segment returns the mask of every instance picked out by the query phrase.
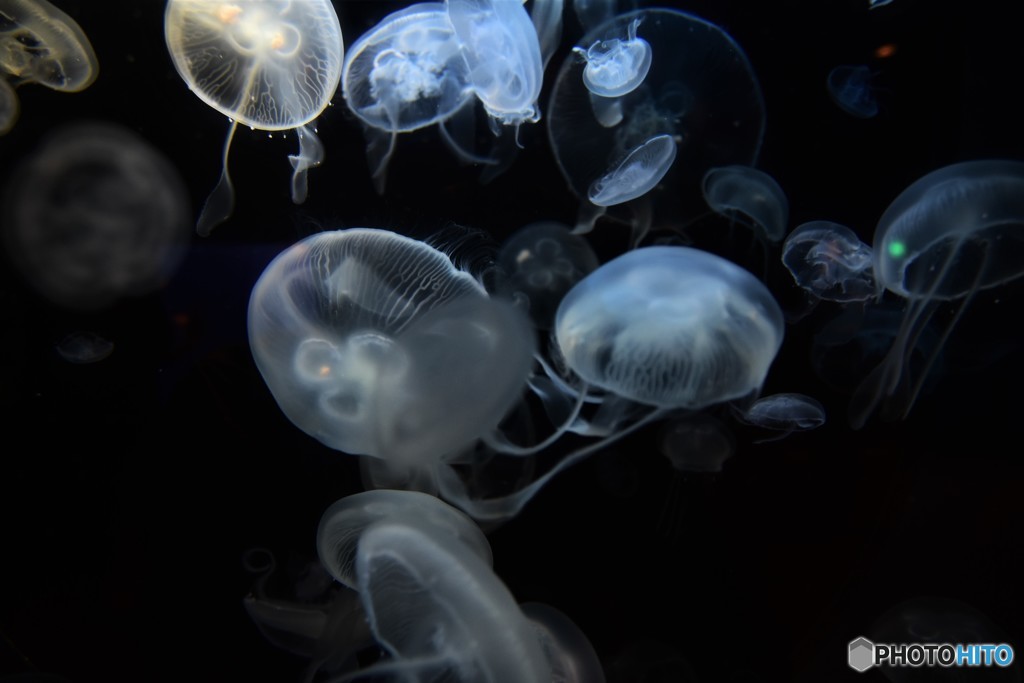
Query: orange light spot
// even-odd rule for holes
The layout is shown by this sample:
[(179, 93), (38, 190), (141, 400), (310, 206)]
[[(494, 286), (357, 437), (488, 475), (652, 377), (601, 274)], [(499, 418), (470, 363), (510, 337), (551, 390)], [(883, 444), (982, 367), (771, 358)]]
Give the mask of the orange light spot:
[(324, 365), (319, 368), (319, 372), (318, 374), (322, 377), (327, 377), (330, 373), (330, 366)]
[(284, 36), (280, 33), (276, 33), (273, 37), (270, 42), (270, 47), (275, 50), (280, 49), (284, 45), (285, 41)]
[(889, 43), (879, 46), (875, 51), (875, 57), (881, 59), (885, 59), (893, 56), (897, 49), (895, 44)]
[(231, 24), (235, 23), (242, 12), (242, 8), (237, 5), (220, 5), (216, 12), (217, 17), (223, 24)]

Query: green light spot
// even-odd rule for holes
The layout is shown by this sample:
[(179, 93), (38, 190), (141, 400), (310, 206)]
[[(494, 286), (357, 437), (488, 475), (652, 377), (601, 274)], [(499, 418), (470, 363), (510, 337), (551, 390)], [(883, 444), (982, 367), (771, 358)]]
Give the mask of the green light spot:
[(888, 248), (889, 254), (892, 258), (899, 258), (903, 257), (906, 253), (906, 245), (902, 242), (897, 241), (890, 243)]

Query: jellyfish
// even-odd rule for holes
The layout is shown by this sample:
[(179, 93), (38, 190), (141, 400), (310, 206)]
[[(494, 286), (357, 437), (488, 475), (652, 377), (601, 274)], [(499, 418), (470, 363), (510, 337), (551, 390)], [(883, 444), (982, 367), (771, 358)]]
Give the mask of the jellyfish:
[[(482, 438), (495, 452), (523, 457), (541, 451), (566, 431), (599, 439), (572, 452), (531, 483), (505, 495), (478, 498), (450, 467), (437, 470), (440, 495), (478, 520), (501, 520), (512, 516), (556, 474), (611, 442), (676, 411), (689, 412), (757, 394), (782, 343), (784, 324), (781, 310), (765, 286), (748, 272), (718, 256), (686, 247), (643, 247), (609, 261), (576, 284), (562, 300), (555, 317), (554, 340), (560, 361), (569, 369), (567, 378), (538, 358), (548, 377), (530, 379), (530, 388), (544, 404), (549, 415), (561, 417), (558, 428), (548, 437), (531, 447), (513, 445), (496, 433)], [(596, 406), (595, 414), (583, 416), (583, 405)]]
[(837, 66), (830, 71), (827, 80), (827, 86), (829, 94), (838, 107), (848, 114), (858, 118), (871, 118), (877, 115), (879, 107), (872, 85), (872, 74), (867, 66), (859, 65), (857, 66)]
[[(680, 202), (684, 213), (699, 207), (699, 181), (709, 168), (731, 164), (754, 164), (763, 138), (765, 111), (760, 86), (742, 49), (720, 28), (696, 16), (671, 9), (650, 8), (613, 17), (588, 31), (577, 44), (583, 46), (625, 44), (639, 31), (650, 55), (649, 70), (636, 87), (615, 98), (594, 95), (584, 78), (589, 63), (573, 53), (561, 64), (552, 93), (548, 115), (548, 135), (558, 166), (573, 193), (585, 201), (577, 231), (589, 230), (595, 221), (592, 189), (596, 181), (609, 178), (630, 154), (649, 144), (648, 152), (658, 151), (664, 164), (677, 149), (679, 160), (667, 166), (656, 164), (636, 166), (633, 171), (643, 178), (623, 200), (637, 216), (659, 187), (672, 187), (672, 193), (657, 192), (659, 203)], [(637, 218), (633, 229), (644, 231)]]
[(503, 244), (497, 261), (508, 276), (499, 286), (500, 291), (523, 301), (535, 326), (541, 329), (550, 329), (558, 306), (562, 298), (576, 283), (600, 265), (590, 245), (583, 237), (572, 234), (568, 227), (554, 221), (545, 221), (526, 226), (518, 231)]
[(869, 6), (869, 10), (874, 9), (885, 6), (891, 3), (894, 0), (868, 0)]
[(114, 347), (113, 343), (95, 333), (86, 331), (76, 331), (65, 336), (55, 347), (59, 356), (69, 363), (79, 365), (96, 363), (105, 359), (113, 353)]
[(61, 92), (78, 92), (90, 86), (98, 74), (98, 61), (91, 44), (79, 25), (69, 16), (46, 0), (0, 0), (0, 70), (14, 77), (17, 82), (33, 82)]
[(164, 23), (166, 44), (179, 75), (203, 102), (227, 116), (231, 122), (223, 150), (222, 174), (198, 218), (197, 231), (204, 236), (233, 213), (234, 192), (228, 171), (228, 154), (237, 124), (268, 131), (296, 130), (300, 146), (299, 154), (288, 157), (293, 169), (291, 195), (293, 202), (302, 204), (307, 194), (307, 170), (323, 162), (323, 148), (311, 124), (328, 105), (339, 84), (344, 50), (339, 20), (330, 0), (237, 0), (230, 2), (199, 0), (168, 0)]
[[(389, 657), (340, 681), (376, 674), (399, 672), (456, 681), (517, 682), (582, 681), (570, 673), (577, 667), (596, 667), (596, 658), (586, 638), (564, 615), (543, 606), (522, 610), (490, 566), (490, 549), (485, 537), (468, 517), (435, 498), (415, 492), (377, 490), (341, 498), (324, 513), (316, 536), (322, 564), (340, 582), (358, 590), (373, 635)], [(567, 677), (553, 679), (553, 670)]]
[(17, 121), (20, 111), (20, 104), (16, 93), (10, 84), (5, 80), (0, 77), (0, 135), (4, 135), (9, 132)]
[(677, 146), (672, 136), (662, 134), (651, 138), (629, 152), (622, 161), (603, 176), (594, 181), (588, 191), (587, 196), (591, 203), (597, 206), (610, 206), (623, 203), (644, 195), (659, 183), (668, 171), (675, 159)]
[(579, 47), (573, 48), (573, 52), (587, 63), (583, 71), (583, 81), (588, 90), (595, 95), (607, 98), (616, 98), (633, 91), (643, 82), (650, 68), (652, 56), (651, 46), (644, 39), (637, 36), (637, 29), (641, 22), (639, 17), (630, 22), (624, 39), (612, 38), (595, 42), (585, 49)]
[[(393, 153), (397, 135), (437, 124), (444, 139), (455, 152), (467, 158), (472, 157), (449, 131), (445, 123), (474, 100), (468, 70), (444, 3), (420, 3), (388, 15), (352, 45), (345, 60), (342, 77), (342, 88), (347, 106), (367, 126), (369, 163), (378, 191), (382, 191), (388, 163)], [(456, 129), (454, 136), (464, 133)]]
[(804, 431), (816, 429), (825, 423), (825, 411), (821, 403), (812, 397), (797, 393), (781, 393), (760, 398), (747, 408), (735, 411), (741, 421), (754, 427), (780, 432), (777, 437), (765, 439), (758, 442), (773, 441), (783, 438), (797, 431)]
[(876, 289), (873, 273), (871, 248), (862, 242), (849, 228), (830, 221), (812, 221), (800, 225), (788, 235), (783, 245), (782, 261), (798, 285), (820, 299), (838, 302), (864, 301), (873, 297)]
[(788, 202), (782, 189), (772, 177), (758, 170), (748, 166), (731, 165), (726, 167), (711, 168), (705, 175), (702, 184), (704, 196), (708, 205), (717, 213), (731, 217), (741, 217), (750, 221), (759, 235), (771, 242), (778, 242), (785, 236), (788, 219)]
[(28, 280), (46, 299), (70, 308), (95, 311), (123, 298), (148, 294), (167, 282), (182, 259), (188, 238), (188, 196), (178, 172), (163, 155), (130, 129), (107, 123), (72, 124), (53, 132), (13, 175), (4, 198), (4, 238), (14, 261)]
[(522, 3), (503, 0), (446, 0), (448, 16), (457, 38), (467, 67), (473, 91), (489, 116), (495, 134), (499, 132), (499, 125), (518, 127), (525, 122), (537, 122), (541, 116), (536, 103), (540, 94), (543, 75), (543, 61), (538, 35)]
[(688, 473), (717, 473), (722, 471), (724, 464), (735, 452), (735, 443), (732, 435), (719, 420), (709, 415), (699, 413), (694, 415), (677, 419), (666, 423), (660, 441), (661, 452), (669, 460), (675, 472)]
[[(882, 363), (861, 382), (850, 403), (850, 423), (858, 429), (880, 404), (885, 417), (904, 419), (912, 408), (939, 350), (974, 296), (980, 291), (1006, 284), (1024, 274), (1021, 232), (1024, 224), (1024, 161), (980, 160), (957, 163), (928, 173), (905, 189), (883, 213), (876, 228), (873, 244), (873, 266), (880, 297), (883, 288), (908, 301), (897, 336)], [(927, 326), (939, 304), (956, 301), (956, 313), (946, 327), (937, 346), (917, 377), (908, 377), (907, 366), (918, 337)]]
[(494, 428), (519, 397), (532, 364), (533, 336), (525, 317), (506, 302), (489, 298), (480, 284), (468, 274), (457, 269), (444, 254), (421, 242), (388, 231), (359, 228), (315, 234), (288, 248), (268, 266), (253, 289), (249, 306), (249, 341), (256, 364), (283, 413), (298, 427), (334, 450), (380, 458), (399, 466), (426, 468), (472, 444), (481, 432)]

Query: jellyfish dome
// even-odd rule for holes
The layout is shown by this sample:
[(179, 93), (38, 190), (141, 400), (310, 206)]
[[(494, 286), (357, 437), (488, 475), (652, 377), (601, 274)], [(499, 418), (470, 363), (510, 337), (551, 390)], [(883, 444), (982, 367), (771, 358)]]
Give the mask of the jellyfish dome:
[(256, 363), (278, 404), (293, 423), (331, 448), (354, 454), (374, 456), (407, 465), (436, 460), (469, 445), (484, 432), (494, 428), (517, 399), (532, 365), (533, 337), (524, 315), (505, 302), (491, 299), (471, 276), (457, 269), (445, 255), (419, 241), (382, 230), (354, 229), (315, 234), (286, 250), (268, 266), (252, 291), (249, 308), (249, 340)]
[(86, 89), (98, 76), (98, 61), (91, 44), (79, 25), (69, 16), (46, 0), (0, 0), (0, 72), (5, 72), (21, 80), (34, 82), (58, 91), (76, 92)]
[(662, 407), (682, 407), (695, 409), (747, 395), (759, 389), (783, 340), (783, 313), (766, 287), (748, 272), (730, 262), (706, 252), (686, 247), (648, 247), (636, 249), (607, 263), (578, 283), (564, 298), (556, 314), (555, 331), (558, 346), (569, 367), (586, 382), (637, 402)]
[[(754, 163), (762, 142), (765, 112), (761, 88), (742, 49), (720, 28), (691, 14), (669, 9), (652, 8), (618, 15), (591, 29), (577, 44), (588, 53), (594, 50), (597, 60), (570, 54), (560, 67), (551, 96), (548, 117), (548, 134), (559, 168), (573, 191), (581, 198), (605, 200), (616, 195), (607, 181), (630, 155), (648, 144), (647, 152), (657, 151), (658, 164), (649, 164), (659, 175), (653, 182), (635, 183), (621, 201), (628, 201), (643, 195), (660, 183), (694, 194), (699, 191), (700, 180), (709, 167)], [(615, 68), (611, 73), (602, 60), (613, 60)], [(603, 179), (598, 193), (593, 184)], [(622, 179), (635, 181), (636, 173)]]

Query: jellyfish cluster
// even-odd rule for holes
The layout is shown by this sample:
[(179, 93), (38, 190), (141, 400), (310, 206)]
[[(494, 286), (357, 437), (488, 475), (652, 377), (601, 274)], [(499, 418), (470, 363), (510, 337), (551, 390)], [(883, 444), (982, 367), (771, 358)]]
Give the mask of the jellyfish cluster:
[[(942, 381), (962, 322), (976, 302), (996, 299), (1024, 274), (1024, 159), (985, 157), (923, 160), (898, 178), (879, 174), (888, 205), (874, 207), (852, 186), (845, 204), (825, 213), (777, 159), (761, 157), (773, 133), (757, 63), (722, 26), (680, 9), (595, 0), (451, 0), (381, 7), (317, 0), (166, 0), (162, 23), (169, 77), (163, 85), (195, 126), (209, 131), (228, 118), (218, 181), (195, 216), (183, 175), (207, 187), (204, 172), (177, 168), (163, 132), (97, 120), (67, 121), (28, 143), (3, 189), (0, 222), (6, 256), (31, 294), (78, 317), (51, 345), (69, 369), (83, 370), (116, 360), (128, 344), (90, 329), (90, 316), (163, 291), (195, 273), (180, 264), (208, 244), (230, 245), (250, 228), (275, 232), (274, 252), (243, 284), (249, 305), (217, 314), (244, 320), (247, 391), (260, 395), (278, 423), (318, 455), (357, 462), (363, 490), (325, 505), (310, 549), (315, 587), (283, 596), (272, 550), (246, 554), (245, 568), (257, 577), (244, 612), (267, 641), (304, 659), (306, 681), (603, 682), (610, 671), (571, 614), (515, 595), (490, 544), (582, 463), (627, 452), (636, 435), (652, 435), (673, 477), (712, 488), (763, 450), (821, 442), (822, 432), (864, 436), (877, 424), (906, 422)], [(97, 77), (97, 56), (78, 23), (45, 0), (0, 0), (0, 135), (17, 138), (18, 88), (32, 82), (63, 92), (81, 92)], [(231, 145), (247, 129), (294, 137), (287, 221), (274, 221), (271, 193), (254, 197), (261, 225), (241, 225), (229, 165)], [(499, 196), (524, 211), (507, 218), (497, 204), (484, 224), (439, 228), (417, 215), (417, 193), (385, 181), (397, 154), (412, 158), (430, 135), (476, 174), (471, 189), (445, 178), (442, 158), (424, 155), (420, 182), (450, 214)], [(837, 66), (813, 92), (826, 116), (853, 131), (886, 123), (869, 66)], [(974, 614), (955, 605), (926, 601), (901, 607), (875, 624), (880, 635), (939, 620), (932, 612)], [(569, 210), (553, 211), (534, 199), (552, 177)], [(539, 182), (516, 173), (530, 157), (546, 160), (551, 174)], [(245, 178), (274, 174), (275, 164), (257, 149), (259, 162)], [(379, 202), (371, 212), (349, 211), (356, 198)], [(779, 369), (797, 356), (806, 376)], [(328, 159), (336, 172), (308, 174)], [(172, 320), (186, 339), (189, 320)], [(873, 0), (861, 12), (890, 4)]]

